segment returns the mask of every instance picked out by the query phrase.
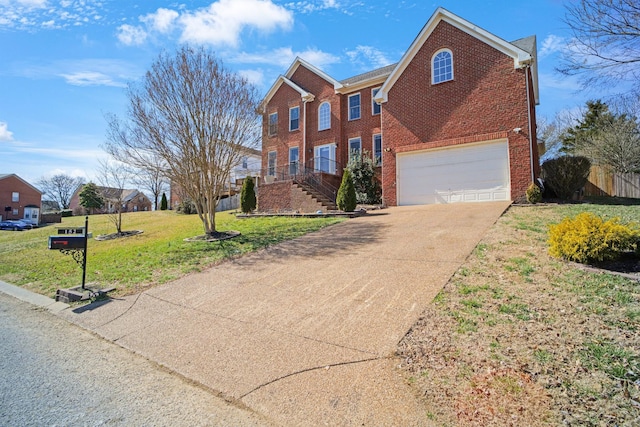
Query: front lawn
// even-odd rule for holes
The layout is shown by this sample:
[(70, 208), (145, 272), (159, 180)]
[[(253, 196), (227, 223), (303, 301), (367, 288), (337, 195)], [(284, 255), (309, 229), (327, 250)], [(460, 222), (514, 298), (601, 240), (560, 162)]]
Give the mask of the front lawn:
[[(188, 273), (202, 270), (222, 260), (234, 257), (284, 241), (341, 221), (337, 218), (298, 218), (276, 217), (237, 219), (233, 213), (220, 213), (216, 215), (217, 229), (221, 231), (233, 230), (240, 231), (242, 236), (222, 242), (184, 242), (185, 238), (203, 234), (202, 224), (196, 215), (179, 215), (172, 211), (127, 213), (123, 215), (123, 230), (143, 230), (142, 234), (124, 238), (103, 241), (89, 240), (87, 255), (87, 284), (94, 283), (100, 287), (117, 286), (116, 296), (138, 291), (153, 285), (166, 282)], [(48, 236), (56, 234), (56, 226), (84, 226), (84, 217), (63, 218), (63, 223), (23, 232), (0, 231), (0, 280), (52, 297), (58, 288), (66, 288), (81, 285), (81, 269), (71, 256), (47, 248)], [(91, 215), (89, 219), (89, 229), (93, 236), (113, 233), (115, 228), (105, 215)]]
[(640, 220), (640, 206), (609, 205), (600, 203), (535, 206), (513, 206), (501, 217), (399, 345), (398, 351), (407, 379), (423, 397), (428, 410), (426, 416), (440, 426), (624, 426), (640, 426), (640, 282), (607, 273), (591, 272), (548, 255), (548, 225), (585, 211), (607, 218), (618, 216), (625, 223)]

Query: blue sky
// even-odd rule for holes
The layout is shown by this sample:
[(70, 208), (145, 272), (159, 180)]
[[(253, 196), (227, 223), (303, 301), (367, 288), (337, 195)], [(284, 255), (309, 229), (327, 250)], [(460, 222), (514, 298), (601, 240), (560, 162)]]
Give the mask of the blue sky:
[(538, 41), (540, 100), (538, 114), (551, 118), (560, 110), (577, 108), (598, 94), (581, 93), (575, 79), (559, 76), (554, 70), (559, 52), (567, 42), (569, 33), (562, 21), (564, 6), (560, 0), (537, 0), (533, 2), (444, 0), (437, 2), (426, 1), (316, 0), (299, 1), (263, 0), (172, 1), (62, 0), (0, 0), (0, 173), (15, 173), (32, 183), (45, 176), (61, 173), (94, 179), (98, 159), (106, 156), (100, 147), (104, 143), (106, 131), (105, 113), (123, 114), (126, 104), (125, 89), (127, 84), (140, 78), (163, 48), (171, 50), (180, 43), (208, 46), (232, 69), (248, 77), (264, 95), (279, 74), (284, 73), (297, 54), (335, 78), (342, 79), (398, 61), (437, 7), (441, 6), (508, 41), (536, 34)]

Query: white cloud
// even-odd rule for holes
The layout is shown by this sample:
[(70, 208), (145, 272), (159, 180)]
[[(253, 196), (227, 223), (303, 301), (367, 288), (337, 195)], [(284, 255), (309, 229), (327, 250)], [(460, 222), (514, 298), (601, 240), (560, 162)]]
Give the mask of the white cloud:
[(0, 0), (0, 26), (22, 30), (43, 29), (47, 30), (86, 25), (103, 19), (98, 9), (105, 7), (103, 0), (65, 0), (59, 1), (35, 0)]
[(248, 82), (260, 87), (264, 84), (264, 74), (262, 70), (240, 70), (238, 73), (248, 81)]
[(275, 65), (279, 67), (289, 67), (296, 57), (300, 57), (317, 67), (322, 68), (332, 64), (340, 62), (340, 58), (332, 54), (313, 48), (309, 48), (304, 51), (295, 51), (290, 47), (284, 47), (267, 52), (250, 54), (245, 52), (239, 54), (231, 59), (232, 62), (243, 63), (250, 63)]
[(147, 38), (147, 32), (143, 29), (139, 27), (125, 24), (117, 28), (117, 37), (120, 42), (128, 46), (135, 45), (140, 45), (144, 43)]
[(77, 86), (106, 86), (125, 87), (123, 83), (113, 80), (113, 78), (103, 73), (90, 71), (80, 71), (68, 74), (60, 74), (69, 84)]
[(135, 66), (125, 61), (120, 60), (98, 59), (72, 60), (61, 59), (50, 63), (39, 65), (27, 65), (21, 66), (17, 75), (28, 78), (35, 79), (39, 79), (64, 78), (69, 84), (83, 86), (94, 85), (98, 85), (118, 87), (125, 87), (127, 81), (137, 78), (144, 73), (144, 69)]
[(354, 50), (347, 51), (346, 54), (353, 63), (365, 68), (379, 68), (390, 64), (394, 62), (389, 60), (383, 52), (373, 47), (369, 46), (358, 45)]
[(0, 141), (12, 141), (13, 139), (13, 133), (8, 130), (8, 124), (4, 122), (0, 122)]
[(555, 35), (551, 34), (546, 37), (542, 42), (542, 46), (538, 53), (538, 57), (541, 58), (548, 56), (561, 51), (566, 48), (567, 44), (565, 38)]
[(286, 4), (285, 6), (300, 13), (312, 13), (328, 9), (342, 9), (343, 7), (341, 3), (335, 0), (323, 0), (319, 1), (305, 1), (291, 2)]
[(179, 17), (179, 13), (173, 10), (163, 8), (159, 8), (155, 13), (149, 14), (139, 19), (146, 24), (152, 29), (161, 33), (166, 33), (170, 32), (173, 28), (178, 17)]
[(556, 91), (563, 91), (567, 93), (567, 96), (571, 96), (571, 94), (581, 89), (581, 85), (576, 77), (561, 75), (557, 73), (551, 73), (539, 72), (539, 82), (541, 89), (547, 88)]
[(293, 14), (284, 8), (275, 4), (270, 0), (221, 0), (213, 3), (207, 8), (192, 12), (186, 12), (178, 19), (183, 27), (181, 41), (203, 43), (214, 45), (228, 45), (234, 47), (238, 45), (241, 32), (248, 27), (267, 32), (273, 31), (278, 28), (289, 29), (293, 22)]

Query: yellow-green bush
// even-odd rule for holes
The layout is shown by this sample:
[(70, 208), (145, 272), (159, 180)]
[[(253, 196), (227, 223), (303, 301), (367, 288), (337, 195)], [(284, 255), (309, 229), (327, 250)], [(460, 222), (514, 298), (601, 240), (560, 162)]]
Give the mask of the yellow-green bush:
[(578, 215), (573, 219), (565, 218), (561, 223), (550, 226), (549, 234), (550, 254), (556, 257), (582, 263), (590, 263), (615, 259), (620, 256), (623, 252), (637, 250), (640, 235), (640, 231), (635, 224), (625, 225), (619, 223), (619, 218), (615, 218), (605, 221), (592, 213), (586, 212)]
[(542, 201), (542, 192), (539, 186), (534, 183), (531, 183), (527, 189), (526, 192), (526, 198), (528, 202), (534, 204), (538, 203)]

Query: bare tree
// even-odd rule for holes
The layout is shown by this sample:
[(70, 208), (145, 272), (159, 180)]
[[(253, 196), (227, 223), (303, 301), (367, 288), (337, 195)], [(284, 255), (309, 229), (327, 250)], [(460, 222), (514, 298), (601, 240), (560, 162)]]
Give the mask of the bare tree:
[(636, 0), (582, 0), (574, 2), (566, 2), (565, 22), (573, 32), (573, 37), (564, 53), (564, 62), (557, 70), (568, 75), (582, 74), (585, 86), (600, 83), (618, 83), (622, 80), (631, 83), (635, 91), (639, 91), (638, 84), (640, 77), (640, 3)]
[(65, 174), (59, 174), (49, 178), (42, 177), (36, 184), (46, 197), (48, 197), (58, 203), (61, 209), (69, 209), (71, 199), (74, 193), (83, 183), (82, 178), (75, 178)]
[(159, 206), (158, 204), (162, 193), (167, 191), (169, 183), (165, 175), (165, 163), (160, 159), (156, 157), (149, 158), (148, 166), (144, 168), (138, 168), (132, 172), (133, 174), (132, 182), (137, 186), (144, 191), (146, 191), (153, 196), (153, 203), (154, 210), (158, 210)]
[(537, 139), (544, 144), (544, 149), (539, 153), (540, 157), (545, 159), (554, 158), (561, 154), (562, 148), (562, 135), (579, 120), (571, 111), (563, 110), (555, 114), (552, 120), (544, 116), (537, 116)]
[(260, 141), (260, 125), (257, 115), (259, 96), (256, 88), (245, 79), (225, 68), (215, 56), (203, 48), (195, 49), (185, 46), (172, 55), (161, 53), (139, 85), (130, 84), (127, 93), (129, 101), (127, 119), (120, 119), (112, 115), (108, 117), (107, 151), (120, 160), (138, 168), (148, 168), (149, 159), (158, 157), (164, 164), (166, 177), (193, 201), (207, 235), (216, 235), (215, 211), (220, 197), (225, 191), (232, 167), (238, 164), (245, 148), (257, 148)]
[(99, 189), (106, 207), (106, 212), (110, 220), (116, 228), (118, 234), (122, 234), (122, 214), (125, 204), (125, 188), (131, 177), (131, 171), (124, 163), (99, 160), (98, 180), (101, 186)]

